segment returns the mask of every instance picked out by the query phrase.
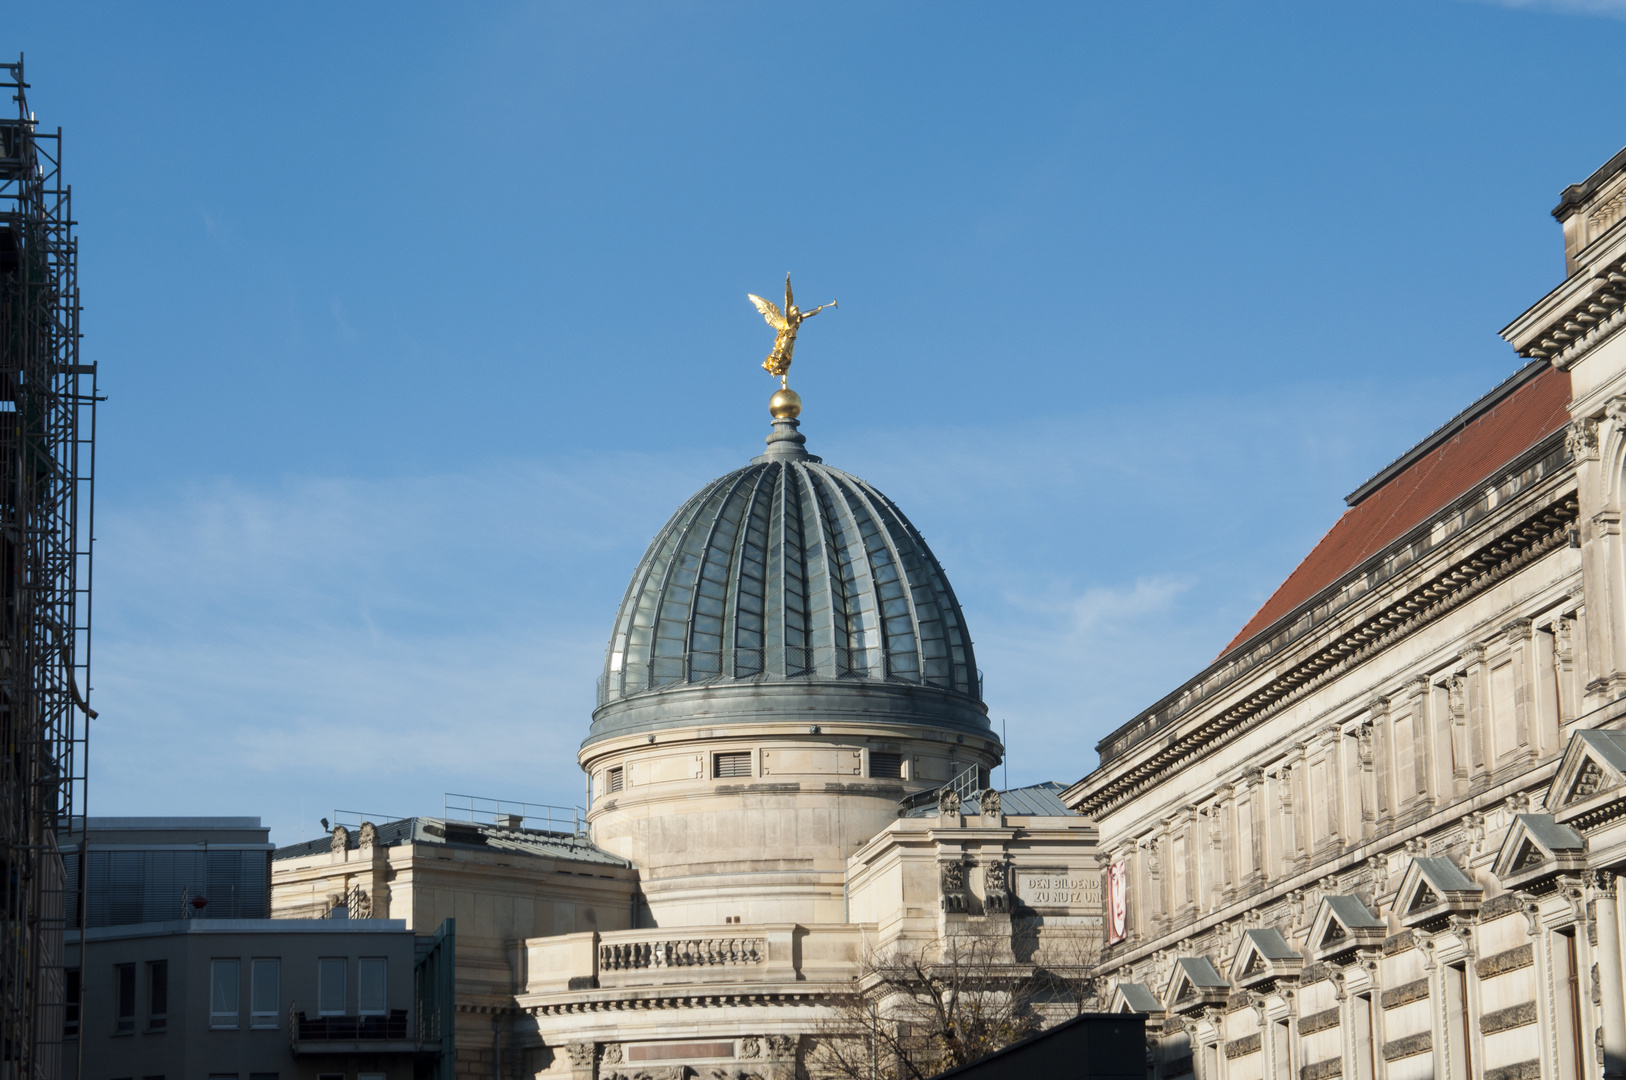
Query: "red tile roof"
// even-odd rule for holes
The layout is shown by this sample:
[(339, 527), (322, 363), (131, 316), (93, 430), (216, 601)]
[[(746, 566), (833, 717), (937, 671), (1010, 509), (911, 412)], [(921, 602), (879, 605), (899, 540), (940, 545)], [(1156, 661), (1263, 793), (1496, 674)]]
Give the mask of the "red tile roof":
[(1509, 380), (1511, 391), (1498, 388), (1399, 461), (1405, 466), (1374, 487), (1370, 481), (1350, 497), (1353, 504), (1221, 653), (1222, 657), (1282, 619), (1377, 553), (1568, 422), (1571, 391), (1569, 373), (1548, 368), (1531, 378)]

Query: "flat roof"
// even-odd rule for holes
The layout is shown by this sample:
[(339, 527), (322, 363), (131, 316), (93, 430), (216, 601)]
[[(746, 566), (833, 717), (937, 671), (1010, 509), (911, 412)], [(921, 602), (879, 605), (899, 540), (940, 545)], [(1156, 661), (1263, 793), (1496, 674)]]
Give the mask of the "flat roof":
[(407, 932), (406, 920), (402, 919), (245, 919), (195, 918), (94, 927), (85, 931), (67, 930), (65, 939), (68, 944), (77, 944), (82, 933), (88, 941), (96, 941), (140, 937), (153, 937), (183, 934), (285, 934), (392, 933)]
[(111, 817), (89, 817), (84, 819), (86, 831), (116, 831), (120, 830), (143, 831), (182, 830), (239, 830), (264, 828), (260, 817), (192, 816), (156, 816), (148, 817), (115, 816)]

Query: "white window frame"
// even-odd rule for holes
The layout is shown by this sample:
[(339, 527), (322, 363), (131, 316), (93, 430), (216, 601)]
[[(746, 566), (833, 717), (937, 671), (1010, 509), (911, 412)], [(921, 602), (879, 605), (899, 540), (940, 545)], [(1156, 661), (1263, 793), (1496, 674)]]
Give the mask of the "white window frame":
[[(237, 1029), (241, 1023), (241, 960), (237, 958), (213, 958), (210, 963), (210, 1013), (209, 1028), (214, 1029)], [(219, 991), (224, 987), (230, 990), (230, 1012), (219, 1008)], [(229, 979), (223, 977), (229, 972)]]
[[(280, 958), (252, 958), (250, 965), (250, 1027), (256, 1029), (276, 1029), (279, 1025), (281, 995), (280, 990)], [(259, 973), (268, 968), (272, 971), (271, 1001), (269, 1010), (259, 1007), (266, 1003), (256, 1000), (260, 984)]]

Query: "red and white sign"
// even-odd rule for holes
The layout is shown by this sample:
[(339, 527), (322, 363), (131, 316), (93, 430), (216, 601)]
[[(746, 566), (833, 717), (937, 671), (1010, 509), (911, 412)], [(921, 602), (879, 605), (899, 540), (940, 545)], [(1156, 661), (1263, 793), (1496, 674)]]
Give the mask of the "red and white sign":
[(1109, 944), (1123, 941), (1127, 936), (1127, 884), (1126, 861), (1119, 861), (1108, 868), (1106, 926), (1107, 931), (1106, 939)]

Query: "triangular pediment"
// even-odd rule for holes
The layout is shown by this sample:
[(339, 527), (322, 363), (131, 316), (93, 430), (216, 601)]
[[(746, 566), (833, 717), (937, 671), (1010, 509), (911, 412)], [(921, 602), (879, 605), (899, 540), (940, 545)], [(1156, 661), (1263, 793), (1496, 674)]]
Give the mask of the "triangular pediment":
[(1177, 969), (1172, 979), (1164, 998), (1168, 1006), (1172, 1008), (1177, 1007), (1191, 999), (1197, 994), (1189, 978)]
[(1616, 792), (1619, 797), (1626, 798), (1626, 732), (1592, 730), (1577, 732), (1571, 737), (1546, 795), (1545, 805), (1561, 817), (1565, 809), (1586, 803), (1607, 792)]
[(1249, 929), (1241, 934), (1230, 967), (1231, 981), (1244, 988), (1251, 988), (1276, 979), (1296, 976), (1302, 967), (1303, 957), (1276, 929)]
[(1439, 857), (1417, 857), (1409, 862), (1396, 893), (1394, 910), (1399, 913), (1402, 924), (1408, 927), (1417, 926), (1455, 914), (1472, 914), (1483, 896), (1483, 889), (1450, 859)]
[(1492, 872), (1506, 889), (1521, 888), (1557, 874), (1585, 869), (1586, 841), (1580, 834), (1546, 814), (1517, 814), (1514, 819), (1492, 865)]
[(1348, 895), (1324, 895), (1311, 923), (1307, 939), (1311, 944), (1311, 951), (1316, 959), (1322, 960), (1361, 948), (1380, 946), (1387, 932), (1386, 924), (1374, 916), (1357, 897)]
[(1230, 989), (1229, 983), (1205, 957), (1181, 957), (1176, 960), (1167, 985), (1163, 999), (1169, 1009), (1177, 1011), (1198, 1007), (1202, 1005), (1223, 1002)]
[(1108, 1011), (1112, 1013), (1137, 1013), (1156, 1014), (1164, 1011), (1164, 1004), (1160, 1001), (1149, 987), (1143, 983), (1115, 983)]

